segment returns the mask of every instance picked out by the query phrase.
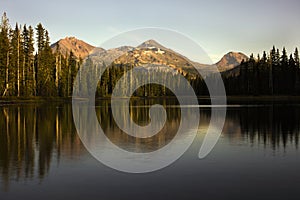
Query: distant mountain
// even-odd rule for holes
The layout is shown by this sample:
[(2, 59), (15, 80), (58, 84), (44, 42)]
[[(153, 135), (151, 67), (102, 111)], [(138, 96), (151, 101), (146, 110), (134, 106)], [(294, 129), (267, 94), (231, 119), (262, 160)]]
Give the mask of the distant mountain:
[[(149, 63), (153, 64), (152, 66), (156, 65), (157, 66), (161, 66), (161, 68), (167, 69), (166, 66), (168, 66), (176, 70), (180, 73), (181, 73), (185, 75), (187, 74), (194, 75), (198, 72), (193, 68), (193, 63), (186, 59), (185, 57), (168, 50), (157, 43), (154, 47), (152, 42), (151, 46), (147, 46), (146, 48), (141, 48), (141, 45), (133, 50), (126, 52), (126, 53), (115, 60), (114, 59), (114, 64), (120, 65), (121, 64), (127, 64), (135, 67), (147, 65)], [(156, 48), (158, 47), (162, 47), (162, 49), (160, 48)]]
[[(129, 64), (133, 66), (137, 66), (144, 65), (148, 63), (156, 64), (164, 66), (169, 66), (174, 69), (176, 69), (181, 73), (185, 74), (189, 73), (193, 75), (193, 74), (197, 73), (194, 67), (197, 69), (202, 69), (205, 74), (203, 74), (204, 76), (210, 73), (214, 73), (217, 71), (211, 65), (203, 64), (191, 61), (186, 57), (172, 50), (165, 47), (154, 40), (148, 40), (136, 47), (124, 46), (117, 48), (106, 50), (99, 48), (95, 48), (89, 56), (91, 57), (94, 62), (102, 64), (104, 62), (107, 66), (113, 62), (116, 64)], [(220, 61), (215, 64), (220, 72), (231, 70), (240, 64), (243, 59), (248, 61), (248, 57), (242, 53), (238, 52), (229, 52), (228, 54), (224, 55)]]
[[(137, 65), (149, 63), (163, 64), (167, 64), (173, 68), (177, 68), (179, 72), (184, 73), (190, 72), (195, 73), (194, 67), (197, 69), (202, 69), (207, 72), (213, 73), (217, 71), (211, 65), (203, 64), (196, 62), (192, 61), (186, 57), (162, 45), (156, 41), (151, 39), (144, 42), (136, 47), (127, 46), (123, 46), (116, 48), (106, 50), (100, 47), (95, 47), (85, 42), (74, 37), (67, 37), (51, 45), (52, 51), (57, 51), (59, 46), (59, 51), (64, 55), (72, 51), (75, 56), (83, 59), (89, 56), (94, 62), (108, 65), (115, 61), (115, 63), (119, 63), (124, 62), (124, 63)], [(248, 60), (248, 57), (242, 53), (238, 52), (229, 52), (221, 58), (221, 60), (215, 64), (220, 72), (230, 71), (240, 64), (242, 60)]]
[(122, 46), (122, 47), (106, 50), (102, 48), (95, 48), (89, 55), (89, 56), (93, 61), (93, 62), (102, 64), (104, 61), (104, 64), (109, 65), (116, 59), (121, 56), (125, 54), (127, 53), (125, 52), (131, 51), (135, 49), (134, 47), (126, 46)]
[[(218, 68), (219, 71), (222, 72), (228, 70), (230, 70), (234, 68), (240, 64), (242, 60), (246, 60), (245, 61), (249, 59), (246, 55), (240, 52), (229, 52), (222, 57), (220, 61), (215, 64)], [(212, 71), (208, 68), (211, 68), (211, 65), (204, 64), (200, 63), (194, 62), (190, 60), (186, 57), (175, 52), (174, 51), (163, 46), (154, 40), (148, 40), (146, 41), (137, 47), (138, 48), (159, 48), (162, 50), (166, 50), (176, 54), (184, 58), (193, 64), (193, 66), (197, 68), (206, 69), (209, 71)]]
[(150, 39), (151, 40), (148, 40), (138, 46), (137, 47), (137, 48), (142, 49), (147, 49), (156, 48), (160, 48), (162, 50), (171, 50), (163, 46), (154, 40)]
[(203, 64), (196, 62), (195, 62), (191, 60), (185, 56), (180, 54), (175, 51), (160, 44), (156, 41), (152, 39), (148, 40), (143, 43), (136, 48), (142, 49), (149, 48), (155, 48), (163, 50), (176, 54), (178, 56), (183, 58), (189, 62), (196, 68), (203, 68), (209, 65), (205, 64)]
[[(152, 70), (152, 68), (159, 71), (163, 71), (174, 72), (175, 69), (178, 73), (188, 74), (195, 74), (197, 73), (193, 66), (192, 62), (187, 59), (183, 56), (172, 51), (173, 50), (168, 49), (157, 42), (153, 40), (149, 40), (136, 47), (124, 46), (117, 48), (107, 50), (100, 48), (95, 48), (89, 56), (95, 64), (101, 64), (109, 65), (113, 63), (117, 65), (125, 64), (130, 65), (135, 67), (139, 66), (143, 66), (144, 70)], [(167, 67), (168, 65), (171, 69)]]
[(62, 55), (66, 55), (70, 53), (72, 51), (75, 57), (79, 59), (80, 58), (84, 59), (85, 58), (95, 49), (95, 47), (85, 42), (74, 37), (67, 37), (63, 39), (62, 39), (51, 45), (52, 50), (55, 52), (58, 50)]
[(233, 69), (234, 68), (239, 65), (243, 61), (241, 60), (247, 61), (249, 58), (244, 54), (240, 52), (230, 52), (228, 53), (222, 57), (220, 61), (216, 63), (217, 66), (220, 72), (221, 72)]

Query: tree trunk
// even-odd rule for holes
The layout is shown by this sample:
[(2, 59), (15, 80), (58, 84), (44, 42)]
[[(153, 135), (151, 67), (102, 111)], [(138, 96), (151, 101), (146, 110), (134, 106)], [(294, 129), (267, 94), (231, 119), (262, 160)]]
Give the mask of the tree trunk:
[(6, 85), (5, 92), (4, 90), (3, 96), (5, 96), (9, 88), (9, 50), (7, 53), (6, 69), (6, 75), (5, 79)]
[(34, 96), (38, 95), (37, 94), (37, 91), (36, 86), (37, 88), (36, 79), (36, 72), (34, 62), (32, 62), (32, 70), (33, 74), (32, 72), (33, 76), (33, 88)]
[(273, 68), (271, 63), (270, 67), (269, 76), (269, 82), (271, 95), (273, 95)]
[(17, 45), (17, 95), (19, 98), (20, 94), (20, 39), (18, 34)]
[(22, 75), (22, 86), (23, 96), (27, 95), (27, 89), (25, 83), (25, 66), (26, 62), (25, 55), (23, 57)]
[(58, 85), (59, 87), (58, 83), (59, 77), (58, 79), (59, 73), (59, 69), (58, 71), (59, 67), (59, 63), (58, 58), (59, 60), (58, 56), (56, 56), (56, 60), (55, 64), (56, 66), (54, 67), (56, 67), (55, 82), (57, 92), (57, 96), (59, 92), (58, 93), (59, 89), (58, 91)]

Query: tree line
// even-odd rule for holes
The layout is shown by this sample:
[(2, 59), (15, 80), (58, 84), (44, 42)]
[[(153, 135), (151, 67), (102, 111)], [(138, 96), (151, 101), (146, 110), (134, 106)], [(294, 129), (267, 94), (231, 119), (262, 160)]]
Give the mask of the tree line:
[[(170, 96), (174, 96), (174, 94), (170, 88), (166, 87), (168, 85), (181, 95), (186, 95), (188, 85), (183, 80), (183, 76), (194, 90), (196, 94), (200, 95), (204, 91), (208, 91), (204, 81), (201, 76), (193, 74), (185, 73), (175, 69), (165, 68), (159, 65), (151, 64), (146, 64), (142, 66), (134, 66), (134, 64), (123, 63), (119, 64), (113, 62), (108, 66), (102, 61), (99, 62), (88, 57), (82, 66), (82, 68), (79, 73), (78, 84), (74, 85), (74, 86), (80, 94), (74, 94), (81, 96), (89, 96), (95, 93), (94, 87), (96, 90), (96, 97), (110, 97), (115, 89), (117, 90), (119, 95), (126, 97), (134, 96), (139, 97), (149, 97)], [(130, 91), (134, 88), (138, 88), (131, 95)], [(155, 84), (156, 80), (160, 80), (161, 84)], [(147, 84), (148, 81), (152, 84)]]
[(0, 96), (7, 97), (11, 96), (18, 97), (31, 97), (40, 96), (47, 97), (54, 96), (67, 97), (72, 94), (72, 87), (74, 79), (80, 64), (81, 60), (75, 57), (72, 52), (65, 55), (62, 55), (59, 50), (59, 46), (57, 47), (57, 51), (53, 52), (50, 46), (49, 33), (40, 22), (36, 27), (16, 24), (13, 29), (9, 23), (9, 20), (5, 12), (1, 18), (0, 33)]
[[(101, 70), (105, 68), (105, 63), (94, 63), (92, 59), (88, 57), (83, 65), (83, 59), (75, 57), (71, 50), (67, 55), (62, 55), (58, 44), (55, 51), (51, 50), (49, 32), (45, 29), (41, 23), (35, 27), (24, 25), (18, 25), (18, 22), (12, 29), (5, 12), (1, 18), (0, 33), (0, 97), (34, 97), (38, 96), (45, 97), (68, 97), (72, 95), (73, 91), (73, 85), (77, 74), (82, 65), (83, 67), (79, 74), (80, 87), (79, 90), (83, 94), (90, 95), (92, 86), (102, 73), (102, 78), (98, 83), (96, 95), (100, 97), (112, 95), (111, 94), (118, 80), (134, 67), (122, 64), (117, 65), (113, 64), (103, 72)], [(222, 76), (226, 90), (227, 95), (300, 95), (300, 76), (299, 55), (297, 47), (292, 54), (289, 55), (284, 47), (282, 52), (274, 46), (268, 53), (264, 50), (263, 54), (256, 57), (252, 54), (248, 60), (244, 60), (239, 66), (229, 71), (223, 72)], [(204, 79), (200, 75), (194, 76), (188, 73), (186, 74), (162, 71), (159, 75), (166, 83), (174, 82), (175, 88), (180, 86), (179, 75), (183, 76), (188, 80), (195, 91), (196, 95), (209, 95)], [(153, 84), (143, 86), (133, 93), (134, 96), (173, 96), (172, 92), (163, 86)], [(121, 87), (123, 87), (126, 96), (126, 91), (140, 80), (146, 79), (150, 80), (149, 73), (141, 73), (142, 78), (133, 77), (131, 74), (127, 74)], [(204, 78), (213, 83), (216, 80), (213, 74)]]
[(234, 69), (228, 72), (223, 73), (223, 79), (225, 86), (227, 94), (232, 95), (300, 95), (300, 72), (299, 57), (298, 48), (296, 48), (294, 52), (289, 55), (284, 47), (281, 53), (277, 47), (276, 49), (274, 45), (269, 54), (264, 51), (262, 56), (259, 55), (255, 58), (252, 53), (248, 61), (242, 61), (241, 65)]

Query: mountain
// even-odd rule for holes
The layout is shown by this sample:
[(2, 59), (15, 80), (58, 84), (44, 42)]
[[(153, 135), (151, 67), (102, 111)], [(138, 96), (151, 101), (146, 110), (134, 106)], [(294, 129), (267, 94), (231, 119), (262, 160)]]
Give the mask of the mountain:
[(243, 61), (241, 60), (247, 61), (249, 58), (244, 54), (240, 52), (230, 52), (228, 53), (222, 57), (220, 61), (216, 63), (217, 66), (220, 72), (222, 72), (233, 69), (234, 68), (239, 65)]
[[(165, 47), (154, 40), (148, 40), (136, 47), (124, 46), (117, 48), (106, 50), (99, 48), (95, 48), (89, 56), (95, 63), (102, 64), (103, 62), (107, 65), (109, 65), (113, 62), (118, 65), (123, 64), (128, 64), (134, 66), (140, 66), (149, 63), (155, 64), (163, 66), (168, 66), (176, 70), (181, 73), (185, 74), (189, 73), (193, 75), (197, 73), (194, 67), (197, 69), (202, 69), (203, 75), (205, 76), (210, 73), (214, 73), (217, 71), (211, 65), (203, 64), (191, 61), (186, 57), (172, 50)], [(240, 64), (243, 59), (248, 61), (248, 57), (242, 53), (238, 52), (230, 52), (223, 56), (221, 60), (215, 64), (218, 68), (220, 72), (222, 72), (233, 69)]]
[(93, 62), (102, 64), (104, 61), (104, 64), (109, 65), (116, 59), (121, 56), (125, 54), (127, 53), (125, 52), (131, 51), (135, 49), (134, 47), (126, 46), (122, 46), (122, 47), (106, 50), (102, 48), (95, 48), (89, 55), (89, 56), (93, 61)]
[[(123, 46), (116, 48), (106, 50), (100, 47), (95, 47), (85, 42), (74, 37), (66, 37), (51, 45), (52, 51), (56, 51), (59, 46), (59, 51), (64, 55), (72, 51), (75, 56), (83, 59), (89, 56), (95, 63), (99, 63), (109, 65), (114, 61), (119, 64), (122, 62), (125, 62), (121, 64), (127, 64), (140, 65), (148, 63), (167, 65), (175, 69), (176, 68), (180, 72), (185, 74), (189, 72), (193, 74), (195, 73), (194, 67), (197, 69), (201, 69), (205, 72), (213, 73), (217, 71), (211, 65), (203, 64), (196, 62), (192, 61), (183, 55), (176, 52), (171, 49), (165, 47), (156, 41), (151, 39), (144, 42), (136, 47), (127, 46)], [(220, 72), (230, 71), (240, 64), (243, 59), (248, 60), (247, 56), (240, 52), (229, 52), (221, 58), (221, 60), (215, 64), (218, 68)]]
[[(117, 65), (128, 65), (136, 67), (139, 66), (143, 66), (144, 69), (150, 70), (155, 69), (161, 71), (168, 71), (168, 72), (176, 70), (178, 72), (185, 74), (189, 73), (193, 75), (197, 73), (193, 66), (192, 62), (187, 59), (183, 56), (172, 51), (164, 47), (155, 41), (153, 40), (148, 40), (137, 47), (125, 46), (120, 47), (107, 50), (100, 48), (95, 48), (89, 56), (95, 64), (103, 65), (103, 62), (106, 66), (113, 63)], [(168, 65), (171, 69), (167, 67)]]
[[(220, 72), (230, 70), (238, 66), (243, 61), (241, 60), (245, 60), (245, 61), (249, 59), (246, 55), (240, 52), (229, 52), (222, 57), (220, 61), (215, 64)], [(211, 65), (204, 64), (192, 61), (186, 57), (174, 51), (163, 46), (154, 40), (148, 40), (143, 43), (136, 48), (138, 48), (142, 49), (147, 48), (158, 48), (162, 50), (168, 51), (177, 55), (185, 59), (191, 63), (195, 68), (200, 69), (205, 69), (205, 71), (210, 72), (214, 72)]]
[[(162, 51), (162, 49), (155, 46), (149, 46), (146, 48), (136, 48), (133, 50), (126, 52), (126, 53), (115, 60), (114, 59), (114, 64), (118, 65), (125, 64), (136, 67), (139, 66), (146, 66), (149, 62), (150, 64), (151, 62), (152, 66), (159, 66), (162, 68), (167, 69), (166, 66), (168, 66), (176, 70), (180, 73), (184, 74), (184, 75), (188, 74), (193, 75), (197, 74), (197, 72), (194, 68), (192, 63), (183, 56), (180, 56), (180, 55), (166, 49), (165, 47)], [(156, 45), (159, 46), (161, 45)]]
[(51, 45), (52, 50), (55, 52), (58, 50), (62, 55), (66, 55), (70, 53), (72, 51), (75, 57), (79, 59), (80, 58), (84, 59), (86, 57), (95, 49), (95, 47), (85, 42), (74, 37), (67, 37), (63, 39), (62, 39)]
[(176, 55), (181, 57), (188, 61), (189, 62), (196, 68), (202, 68), (207, 66), (206, 64), (202, 64), (197, 62), (195, 62), (191, 60), (185, 56), (178, 53), (169, 48), (167, 48), (160, 44), (156, 41), (152, 39), (148, 40), (143, 43), (136, 48), (143, 49), (148, 48), (152, 49), (150, 48), (155, 48), (166, 51), (176, 54)]
[(145, 49), (158, 48), (162, 50), (171, 50), (163, 46), (154, 40), (150, 39), (151, 40), (148, 40), (136, 47), (140, 49)]

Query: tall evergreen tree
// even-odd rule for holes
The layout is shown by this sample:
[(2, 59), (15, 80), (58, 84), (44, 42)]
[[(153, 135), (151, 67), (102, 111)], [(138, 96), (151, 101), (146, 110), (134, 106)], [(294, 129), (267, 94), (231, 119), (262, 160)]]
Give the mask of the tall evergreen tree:
[(266, 63), (268, 58), (267, 57), (266, 51), (263, 51), (263, 55), (261, 61), (263, 62), (261, 63)]
[(29, 94), (32, 95), (36, 96), (36, 71), (34, 63), (34, 31), (32, 27), (30, 25), (29, 27), (29, 34), (27, 46), (28, 48), (28, 68), (28, 82), (29, 88), (32, 88)]
[(1, 20), (0, 31), (0, 95), (4, 96), (8, 94), (9, 84), (9, 61), (10, 45), (10, 41), (9, 36), (10, 28), (9, 21), (7, 17), (6, 13), (4, 13)]
[(28, 29), (26, 25), (24, 25), (23, 30), (22, 37), (23, 35), (23, 42), (22, 46), (23, 46), (24, 57), (23, 68), (22, 77), (23, 95), (26, 96), (30, 96), (35, 95), (34, 72), (34, 54), (33, 56), (34, 50), (34, 34), (33, 30), (31, 26), (30, 25)]
[(283, 47), (282, 55), (280, 61), (281, 61), (281, 65), (283, 66), (287, 66), (288, 62), (288, 58), (287, 53), (285, 47)]
[(298, 67), (299, 69), (300, 60), (299, 62), (299, 57), (298, 48), (296, 48), (294, 54), (294, 60), (297, 68)]
[(57, 91), (57, 95), (59, 96), (63, 95), (61, 93), (61, 88), (62, 72), (62, 56), (60, 52), (60, 47), (58, 42), (55, 54), (55, 86)]
[(50, 39), (49, 34), (47, 30), (45, 30), (45, 39), (44, 48), (42, 56), (42, 61), (44, 69), (44, 79), (45, 77), (43, 88), (46, 92), (45, 95), (48, 96), (56, 96), (57, 94), (55, 84), (55, 57), (50, 46)]
[(11, 78), (12, 84), (13, 82), (12, 88), (14, 92), (14, 95), (19, 97), (20, 95), (20, 89), (21, 73), (20, 75), (21, 64), (23, 60), (23, 52), (21, 48), (22, 45), (21, 44), (22, 40), (21, 35), (21, 31), (17, 23), (15, 27), (15, 28), (11, 33), (11, 38), (12, 36), (11, 43), (12, 52), (11, 55), (11, 61), (10, 63), (12, 67), (12, 69), (10, 72)]
[(35, 67), (36, 71), (36, 75), (35, 79), (36, 79), (37, 86), (36, 91), (37, 89), (37, 95), (40, 95), (42, 88), (42, 83), (44, 78), (43, 76), (43, 72), (42, 57), (43, 52), (44, 48), (45, 40), (44, 33), (45, 35), (45, 30), (41, 23), (39, 23), (36, 28), (36, 38), (37, 44), (38, 50), (37, 48), (36, 65)]

